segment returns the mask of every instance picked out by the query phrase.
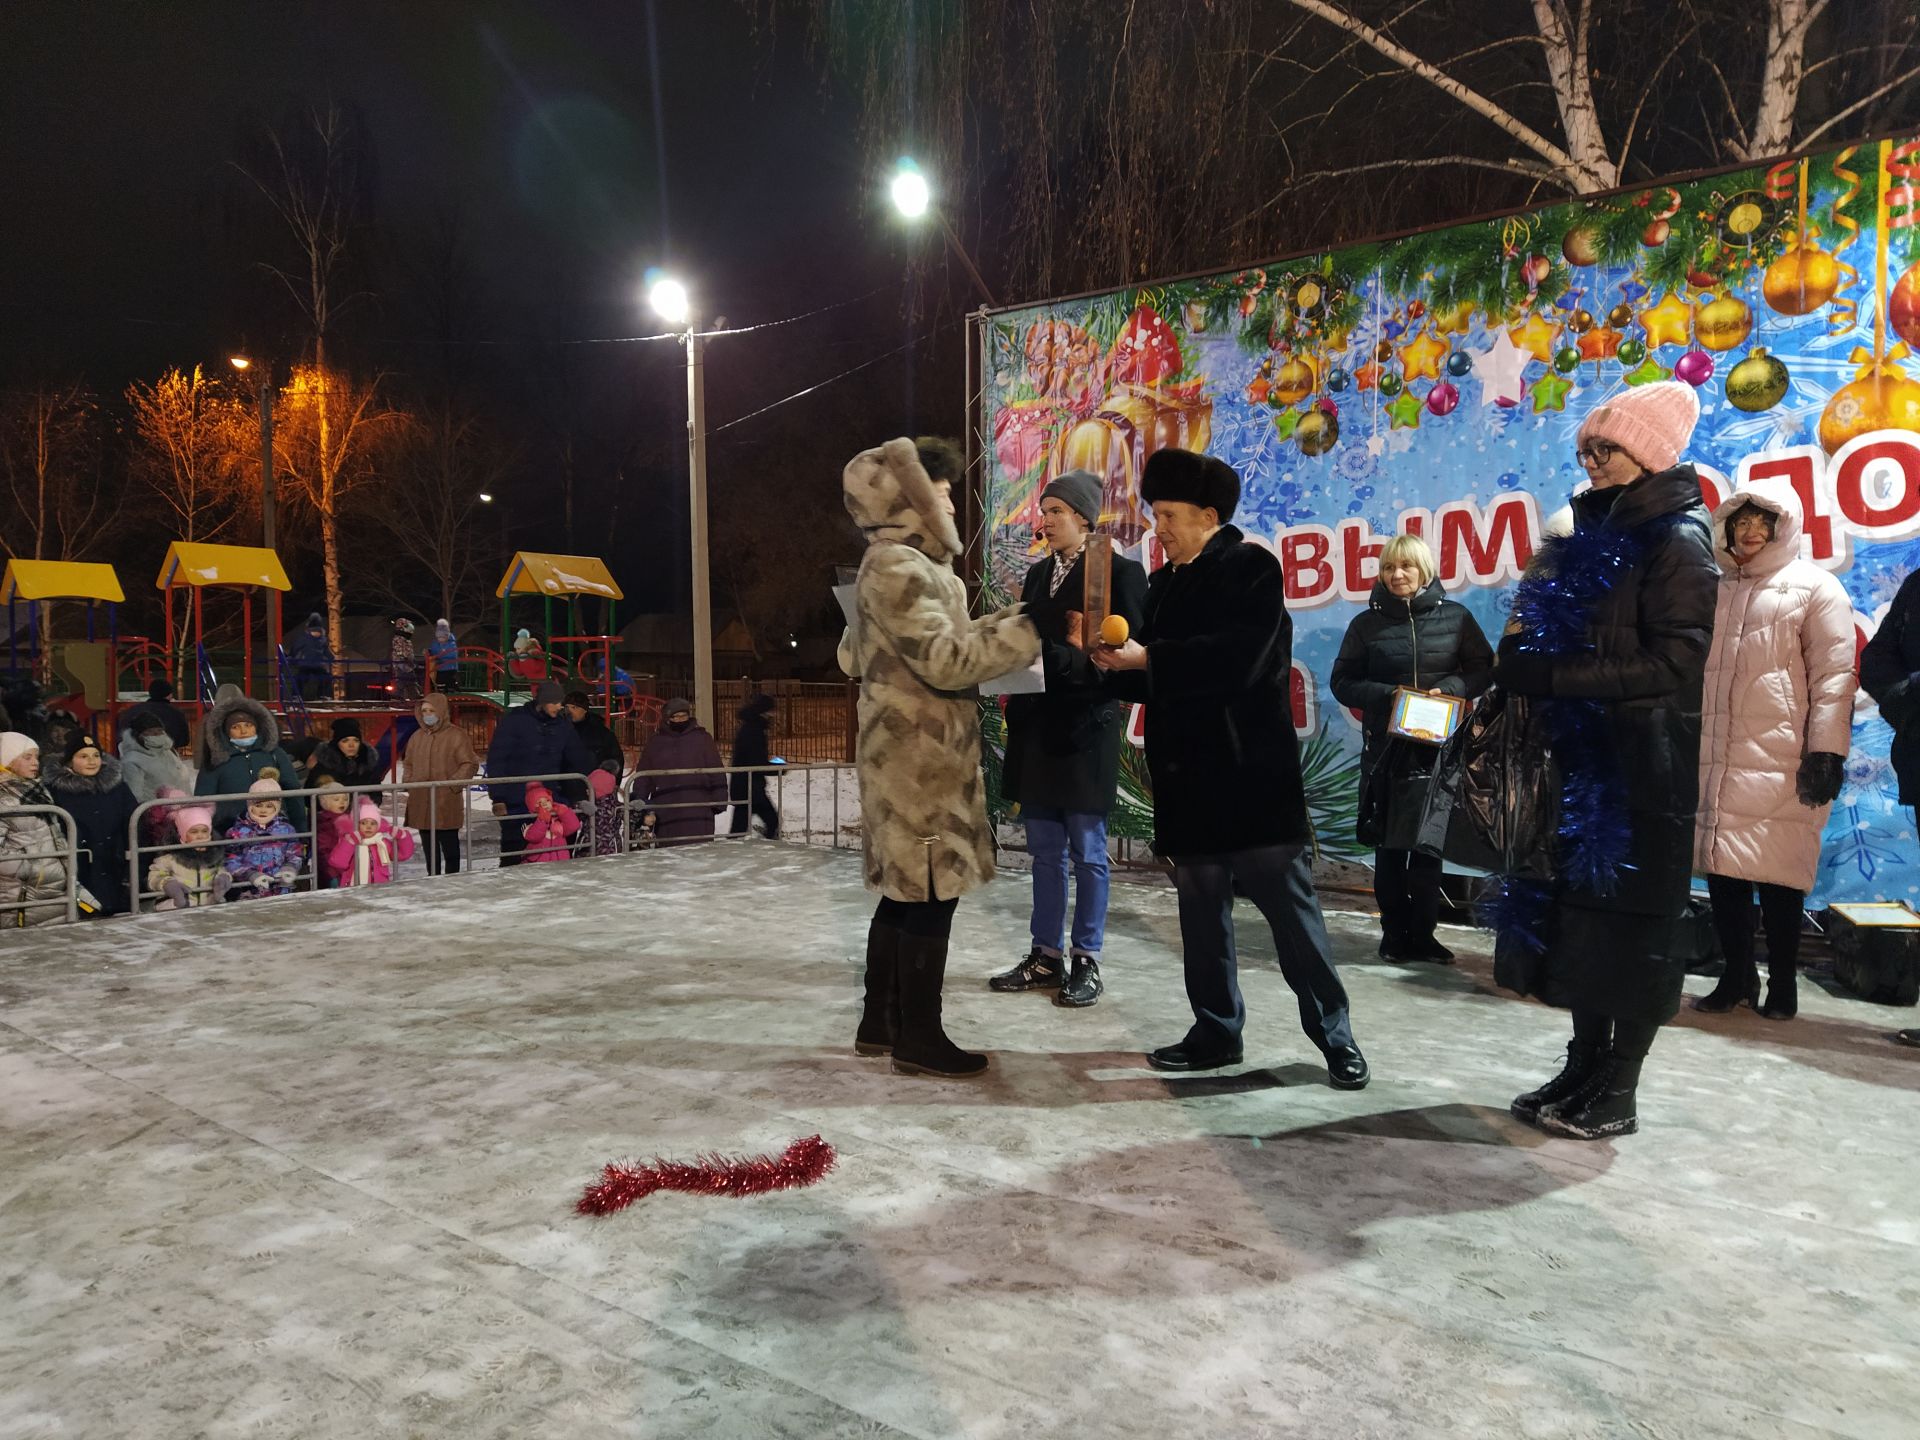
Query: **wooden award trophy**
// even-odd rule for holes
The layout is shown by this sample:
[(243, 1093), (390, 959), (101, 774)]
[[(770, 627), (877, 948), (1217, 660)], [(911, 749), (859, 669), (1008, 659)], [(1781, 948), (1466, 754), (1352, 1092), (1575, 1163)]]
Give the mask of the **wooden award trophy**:
[(1096, 643), (1111, 609), (1112, 560), (1113, 552), (1110, 540), (1103, 532), (1096, 529), (1090, 532), (1083, 551), (1083, 578), (1084, 586), (1081, 633), (1089, 646)]

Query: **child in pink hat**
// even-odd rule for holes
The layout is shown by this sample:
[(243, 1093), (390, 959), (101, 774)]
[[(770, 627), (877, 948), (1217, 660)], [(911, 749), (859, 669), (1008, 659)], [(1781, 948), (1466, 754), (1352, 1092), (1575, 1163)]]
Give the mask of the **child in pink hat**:
[(148, 870), (147, 889), (163, 896), (155, 910), (173, 910), (202, 907), (224, 901), (233, 880), (224, 867), (222, 850), (213, 844), (213, 807), (205, 805), (185, 805), (171, 811), (170, 817), (180, 844), (156, 854)]
[(557, 800), (545, 785), (535, 782), (526, 786), (526, 802), (532, 815), (524, 830), (524, 863), (567, 861), (570, 857), (570, 840), (581, 829), (581, 822), (571, 807)]
[(413, 858), (414, 844), (412, 833), (404, 827), (397, 830), (385, 820), (374, 800), (362, 797), (354, 809), (355, 825), (353, 831), (337, 840), (328, 859), (342, 886), (378, 885), (391, 883), (396, 862)]

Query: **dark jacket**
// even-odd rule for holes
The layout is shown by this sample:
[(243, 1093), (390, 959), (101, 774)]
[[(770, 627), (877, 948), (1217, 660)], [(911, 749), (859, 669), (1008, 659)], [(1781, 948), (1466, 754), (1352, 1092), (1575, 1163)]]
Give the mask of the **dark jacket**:
[[(207, 763), (200, 770), (193, 793), (200, 795), (246, 792), (266, 768), (273, 767), (283, 788), (298, 788), (299, 775), (292, 759), (279, 744), (279, 726), (264, 704), (243, 695), (234, 695), (215, 704), (208, 712), (201, 731), (200, 747)], [(227, 719), (238, 710), (253, 717), (257, 735), (255, 745), (243, 750), (232, 745), (226, 734)], [(244, 799), (219, 802), (215, 808), (215, 829), (220, 833), (247, 808)], [(304, 829), (308, 821), (305, 798), (287, 796), (284, 801), (284, 812), (297, 828)]]
[[(1375, 582), (1368, 607), (1350, 623), (1330, 675), (1329, 689), (1339, 703), (1361, 713), (1364, 739), (1362, 787), (1384, 780), (1389, 801), (1382, 846), (1397, 849), (1411, 848), (1418, 817), (1417, 781), (1430, 770), (1437, 749), (1417, 742), (1390, 742), (1387, 732), (1393, 694), (1398, 687), (1435, 690), (1472, 700), (1490, 684), (1493, 651), (1467, 607), (1447, 599), (1437, 578), (1407, 599), (1395, 598), (1383, 583)], [(1376, 777), (1375, 768), (1390, 755), (1392, 762), (1389, 775)]]
[[(714, 838), (713, 817), (723, 811), (730, 795), (725, 776), (719, 773), (722, 761), (712, 735), (696, 724), (680, 732), (662, 727), (649, 739), (636, 766), (638, 774), (632, 793), (634, 800), (656, 813), (655, 834), (664, 843), (683, 843)], [(710, 774), (665, 775), (644, 773), (649, 771), (708, 769)]]
[(1563, 884), (1556, 890), (1550, 921), (1542, 999), (1619, 1018), (1661, 1022), (1676, 1014), (1684, 965), (1670, 958), (1675, 923), (1686, 909), (1692, 872), (1704, 674), (1712, 637), (1718, 576), (1708, 519), (1693, 466), (1683, 464), (1622, 487), (1588, 491), (1574, 498), (1574, 546), (1606, 543), (1616, 533), (1652, 525), (1650, 546), (1635, 566), (1622, 572), (1592, 605), (1585, 628), (1593, 652), (1540, 660), (1527, 684), (1513, 685), (1508, 668), (1515, 637), (1504, 638), (1496, 680), (1529, 694), (1600, 702), (1605, 708), (1611, 760), (1630, 830), (1629, 850), (1612, 895), (1602, 895)]
[(1239, 529), (1223, 525), (1192, 563), (1157, 570), (1149, 581), (1141, 638), (1149, 656), (1146, 670), (1108, 673), (1108, 689), (1120, 698), (1145, 701), (1146, 754), (1153, 786), (1155, 852), (1176, 859), (1278, 845), (1307, 844), (1312, 837), (1290, 704), (1291, 620), (1285, 608), (1281, 567), (1273, 553), (1244, 541)]
[(1899, 783), (1900, 803), (1920, 806), (1920, 568), (1907, 576), (1873, 638), (1868, 641), (1860, 657), (1861, 686), (1876, 700), (1883, 717), (1895, 732), (1890, 755)]
[(122, 713), (118, 725), (123, 732), (134, 728), (141, 716), (153, 716), (164, 728), (176, 750), (188, 748), (191, 740), (191, 727), (187, 716), (168, 700), (151, 697)]
[(74, 818), (80, 850), (77, 872), (79, 883), (101, 903), (101, 914), (120, 914), (128, 911), (128, 865), (127, 848), (129, 825), (138, 803), (123, 779), (119, 760), (105, 755), (100, 771), (92, 777), (81, 776), (57, 760), (48, 760), (43, 779), (53, 801)]
[(317, 633), (304, 629), (295, 634), (286, 645), (289, 658), (300, 671), (329, 671), (334, 658), (329, 642), (324, 632)]
[(356, 756), (350, 758), (343, 753), (336, 741), (329, 740), (316, 745), (309, 759), (307, 772), (312, 775), (326, 775), (346, 788), (362, 791), (379, 787), (388, 767), (382, 760), (376, 747), (363, 741)]
[[(1021, 805), (1104, 815), (1112, 808), (1124, 728), (1124, 712), (1084, 650), (1067, 643), (1067, 614), (1084, 606), (1084, 554), (1075, 558), (1056, 595), (1048, 592), (1058, 558), (1050, 556), (1028, 569), (1022, 592), (1023, 611), (1040, 634), (1046, 694), (1009, 696), (1006, 708), (1008, 736), (1002, 776), (1003, 795)], [(1143, 624), (1148, 580), (1140, 563), (1117, 554), (1112, 559), (1109, 612), (1123, 616), (1136, 634)], [(1097, 633), (1083, 636), (1085, 646), (1098, 645)], [(1089, 543), (1107, 543), (1098, 535)]]
[[(585, 774), (595, 766), (564, 710), (550, 717), (540, 712), (531, 700), (509, 710), (501, 717), (486, 755), (487, 776), (528, 776), (569, 773)], [(526, 810), (524, 783), (488, 784), (488, 793), (495, 803), (505, 803), (513, 813)], [(581, 800), (586, 794), (580, 781), (546, 782), (550, 790), (568, 800)]]
[[(776, 703), (772, 696), (761, 694), (750, 698), (737, 712), (738, 725), (732, 743), (729, 764), (734, 767), (768, 766), (772, 763), (771, 754), (769, 717)], [(730, 777), (730, 796), (735, 803), (748, 803), (751, 797), (751, 783), (756, 781), (763, 790), (767, 777), (764, 773), (756, 776), (737, 774)]]
[(582, 746), (592, 759), (593, 767), (607, 770), (617, 780), (624, 774), (625, 762), (624, 750), (616, 734), (599, 714), (589, 708), (583, 720), (571, 723)]

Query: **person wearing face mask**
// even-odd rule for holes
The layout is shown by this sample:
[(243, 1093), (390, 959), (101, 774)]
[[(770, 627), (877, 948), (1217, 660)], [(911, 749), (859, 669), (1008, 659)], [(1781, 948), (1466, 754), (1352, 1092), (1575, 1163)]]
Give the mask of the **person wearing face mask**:
[(1375, 848), (1374, 888), (1381, 919), (1380, 956), (1390, 959), (1452, 963), (1453, 953), (1434, 936), (1441, 898), (1442, 861), (1413, 849), (1426, 780), (1437, 752), (1434, 747), (1388, 735), (1394, 694), (1399, 687), (1473, 699), (1490, 683), (1493, 651), (1468, 609), (1445, 597), (1429, 547), (1421, 537), (1405, 533), (1385, 542), (1368, 607), (1350, 623), (1331, 672), (1329, 687), (1335, 699), (1359, 715), (1364, 731), (1362, 791), (1377, 796), (1372, 832), (1358, 837)]
[(66, 920), (65, 906), (64, 902), (68, 878), (66, 851), (68, 837), (56, 817), (40, 813), (25, 813), (24, 807), (52, 807), (56, 802), (41, 780), (41, 754), (38, 742), (21, 731), (0, 732), (0, 929), (33, 927)]
[(138, 718), (152, 715), (162, 724), (177, 750), (189, 748), (191, 734), (190, 723), (185, 713), (172, 703), (173, 686), (162, 676), (150, 684), (147, 700), (121, 713), (120, 725), (123, 732), (131, 727)]
[[(1694, 1009), (1719, 1014), (1749, 1003), (1770, 1019), (1789, 1020), (1797, 1013), (1796, 969), (1805, 898), (1817, 876), (1821, 839), (1831, 804), (1842, 787), (1853, 719), (1855, 637), (1852, 604), (1838, 579), (1799, 554), (1803, 512), (1789, 482), (1762, 479), (1731, 495), (1714, 513), (1715, 536), (1724, 555), (1704, 690), (1700, 796), (1695, 828), (1695, 869), (1705, 874), (1726, 969), (1711, 994), (1696, 999)], [(1767, 942), (1768, 988), (1762, 1005), (1753, 949), (1755, 888)]]
[(1146, 756), (1153, 783), (1155, 852), (1173, 867), (1188, 996), (1195, 1019), (1184, 1038), (1147, 1056), (1156, 1070), (1212, 1070), (1242, 1061), (1245, 1002), (1238, 983), (1233, 913), (1236, 893), (1249, 898), (1271, 927), (1283, 976), (1296, 995), (1302, 1029), (1324, 1059), (1332, 1087), (1359, 1090), (1371, 1074), (1353, 1034), (1347, 994), (1335, 970), (1309, 863), (1313, 839), (1290, 700), (1292, 623), (1285, 607), (1281, 566), (1271, 551), (1248, 542), (1230, 522), (1241, 492), (1238, 473), (1216, 457), (1166, 448), (1149, 456), (1141, 478), (1141, 498), (1153, 508), (1154, 531), (1168, 562), (1150, 579), (1141, 634), (1118, 647), (1099, 647), (1092, 655), (1116, 696), (1145, 703)]
[[(215, 702), (203, 722), (200, 741), (207, 762), (201, 769), (193, 789), (194, 795), (245, 794), (266, 769), (272, 768), (277, 775), (290, 776), (296, 773), (293, 761), (279, 745), (279, 726), (265, 705), (236, 691)], [(245, 799), (219, 801), (215, 807), (214, 827), (221, 832), (245, 811)], [(290, 795), (285, 802), (287, 816), (297, 829), (305, 829), (307, 818), (304, 798)]]
[(465, 790), (452, 786), (419, 788), (429, 781), (469, 781), (477, 774), (479, 761), (466, 729), (452, 721), (450, 705), (445, 695), (437, 691), (424, 696), (415, 713), (421, 727), (408, 739), (403, 755), (403, 779), (409, 783), (404, 817), (406, 826), (420, 833), (430, 874), (455, 873), (461, 869), (461, 825), (468, 804)]
[[(525, 801), (526, 777), (569, 773), (588, 774), (594, 763), (563, 709), (563, 691), (556, 682), (541, 681), (527, 702), (503, 713), (485, 756), (493, 813), (500, 823), (501, 866), (518, 865), (524, 860), (524, 832), (529, 813)], [(586, 794), (584, 781), (545, 782), (575, 804)]]
[(196, 774), (191, 764), (179, 754), (172, 738), (158, 716), (137, 713), (121, 734), (118, 749), (123, 779), (133, 794), (137, 803), (144, 803), (157, 799), (163, 787), (182, 793), (191, 792)]
[[(672, 698), (665, 704), (663, 725), (648, 740), (637, 761), (631, 798), (644, 808), (643, 820), (651, 825), (658, 843), (668, 845), (707, 841), (715, 838), (714, 817), (726, 811), (730, 791), (713, 735), (695, 722), (691, 704), (683, 698)], [(702, 771), (697, 774), (662, 774), (658, 771)]]
[(128, 910), (126, 851), (130, 821), (138, 803), (122, 776), (121, 762), (105, 754), (94, 737), (83, 734), (71, 741), (64, 760), (49, 759), (44, 766), (44, 782), (58, 805), (74, 818), (80, 851), (77, 872), (79, 883), (97, 901), (96, 915), (122, 914)]
[(1530, 697), (1562, 788), (1554, 881), (1543, 887), (1504, 880), (1499, 910), (1503, 953), (1528, 959), (1509, 970), (1504, 982), (1571, 1011), (1573, 1033), (1561, 1072), (1511, 1103), (1515, 1115), (1557, 1135), (1596, 1140), (1637, 1130), (1637, 1081), (1659, 1027), (1677, 1012), (1685, 965), (1673, 957), (1689, 894), (1699, 789), (1702, 690), (1713, 633), (1718, 571), (1696, 471), (1680, 460), (1700, 412), (1692, 386), (1661, 381), (1623, 391), (1600, 402), (1580, 426), (1576, 455), (1592, 485), (1573, 498), (1573, 534), (1546, 542), (1515, 593), (1508, 626), (1498, 648), (1494, 681), (1512, 694)]

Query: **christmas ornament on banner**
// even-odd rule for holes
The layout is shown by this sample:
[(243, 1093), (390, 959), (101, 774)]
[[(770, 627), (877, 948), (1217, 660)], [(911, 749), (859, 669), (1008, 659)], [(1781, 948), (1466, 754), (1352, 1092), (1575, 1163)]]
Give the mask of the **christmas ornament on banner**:
[[(1895, 147), (1888, 154), (1883, 168), (1890, 182), (1886, 195), (1886, 227), (1891, 232), (1920, 233), (1920, 168), (1920, 140), (1909, 140)], [(1916, 259), (1910, 238), (1908, 256), (1913, 261), (1894, 285), (1888, 297), (1886, 315), (1887, 324), (1901, 340), (1910, 346), (1920, 347), (1920, 259)]]
[(1785, 364), (1762, 347), (1757, 346), (1728, 372), (1725, 383), (1727, 398), (1734, 407), (1746, 412), (1760, 412), (1770, 409), (1784, 398), (1788, 389), (1790, 376)]
[[(1908, 182), (1896, 190), (1890, 182), (1897, 176), (1910, 183), (1913, 149), (1903, 145), (1898, 159), (1889, 142), (1880, 141), (1876, 153), (1875, 295), (1889, 298), (1875, 307), (1872, 349), (1856, 347), (1849, 358), (1859, 367), (1853, 380), (1834, 393), (1823, 411), (1817, 432), (1822, 446), (1830, 455), (1852, 438), (1880, 429), (1920, 430), (1920, 385), (1908, 377), (1899, 363), (1909, 355), (1909, 344), (1902, 339), (1889, 347), (1886, 336), (1892, 309), (1887, 287), (1892, 232), (1914, 227), (1914, 195)], [(1858, 176), (1843, 170), (1843, 161), (1853, 153), (1850, 149), (1835, 160), (1835, 174), (1858, 183)]]

